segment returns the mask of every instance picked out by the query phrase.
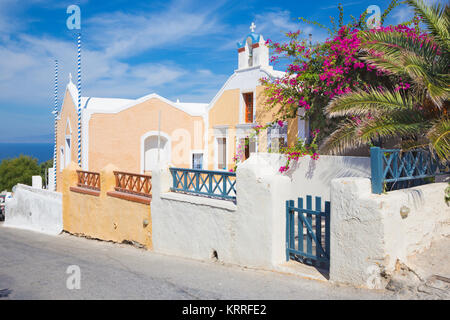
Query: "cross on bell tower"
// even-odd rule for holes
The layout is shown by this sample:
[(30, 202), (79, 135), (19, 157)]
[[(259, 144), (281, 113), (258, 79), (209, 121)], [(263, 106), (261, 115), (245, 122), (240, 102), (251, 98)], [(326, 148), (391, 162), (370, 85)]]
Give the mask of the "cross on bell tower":
[(255, 33), (256, 25), (253, 21), (249, 27), (250, 33), (246, 35), (242, 41), (237, 43), (238, 51), (238, 70), (249, 68), (260, 67), (269, 67), (269, 49), (264, 40), (263, 36), (259, 33)]

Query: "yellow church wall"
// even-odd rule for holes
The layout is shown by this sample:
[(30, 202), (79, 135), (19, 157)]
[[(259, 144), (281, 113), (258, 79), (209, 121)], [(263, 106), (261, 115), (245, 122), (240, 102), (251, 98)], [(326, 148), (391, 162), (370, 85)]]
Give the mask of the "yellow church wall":
[[(219, 126), (228, 126), (227, 133), (227, 169), (231, 169), (234, 165), (233, 157), (235, 156), (236, 148), (236, 126), (240, 124), (239, 117), (239, 109), (241, 92), (240, 89), (225, 90), (209, 111), (208, 146), (208, 164), (207, 169), (214, 170), (215, 153), (214, 144), (215, 137), (214, 132), (214, 127)], [(276, 118), (277, 107), (269, 109), (264, 105), (265, 100), (264, 91), (264, 86), (257, 86), (254, 91), (255, 97), (254, 107), (255, 109), (255, 123), (263, 126), (275, 120)], [(290, 119), (288, 122), (288, 145), (293, 145), (297, 139), (297, 119)], [(262, 130), (258, 137), (258, 152), (267, 152), (267, 130)], [(243, 105), (242, 109), (246, 108)]]
[(173, 166), (191, 168), (191, 150), (203, 149), (204, 141), (204, 125), (202, 117), (192, 116), (156, 98), (152, 98), (142, 103), (115, 114), (92, 114), (89, 124), (89, 170), (97, 171), (110, 163), (116, 166), (120, 170), (135, 173), (141, 172), (141, 137), (149, 131), (158, 131), (158, 113), (161, 109), (161, 132), (171, 136), (171, 162)]
[[(266, 98), (264, 94), (264, 86), (259, 86), (256, 88), (257, 104), (258, 106), (256, 110), (256, 122), (261, 125), (265, 125), (275, 120), (279, 107), (275, 106), (274, 108), (268, 108), (264, 104)], [(291, 146), (297, 141), (298, 127), (298, 122), (297, 118), (288, 120), (288, 145)], [(259, 138), (260, 142), (259, 146), (263, 153), (267, 151), (267, 132), (261, 131)]]
[(235, 127), (239, 122), (239, 111), (240, 89), (225, 90), (213, 106), (209, 111), (208, 146), (208, 164), (207, 169), (214, 170), (214, 161), (215, 157), (214, 150), (214, 142), (215, 138), (214, 131), (214, 127), (219, 126), (229, 126), (227, 130), (227, 159), (228, 169), (230, 169), (233, 163), (232, 159), (235, 153), (236, 138)]
[[(77, 161), (77, 114), (76, 109), (69, 91), (66, 91), (63, 105), (60, 113), (60, 117), (57, 123), (57, 154), (56, 177), (57, 191), (61, 192), (62, 188), (62, 176), (61, 167), (64, 163), (65, 159), (61, 159), (61, 147), (65, 148), (65, 143), (66, 135), (71, 137), (71, 161)], [(70, 120), (71, 133), (67, 125), (67, 120)]]
[(72, 234), (86, 236), (92, 238), (121, 243), (125, 241), (130, 242), (135, 242), (150, 250), (152, 249), (152, 232), (151, 209), (150, 205), (112, 197), (107, 195), (107, 192), (113, 191), (116, 183), (113, 171), (118, 169), (112, 165), (108, 165), (100, 171), (100, 180), (101, 190), (98, 196), (71, 191), (69, 187), (75, 187), (77, 183), (77, 175), (76, 170), (79, 168), (73, 161), (70, 166), (63, 170), (62, 180), (63, 182), (61, 187), (63, 195), (63, 229)]
[(297, 141), (298, 139), (297, 134), (298, 136), (298, 119), (296, 118), (292, 119), (289, 119), (288, 122), (288, 144), (289, 146), (293, 146)]

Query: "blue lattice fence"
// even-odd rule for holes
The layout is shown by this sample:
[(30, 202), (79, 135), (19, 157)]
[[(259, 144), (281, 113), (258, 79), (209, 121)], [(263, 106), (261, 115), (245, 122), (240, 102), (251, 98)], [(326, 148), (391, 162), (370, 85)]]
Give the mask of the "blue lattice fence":
[(440, 175), (450, 173), (449, 162), (442, 163), (438, 158), (429, 151), (420, 149), (403, 152), (399, 149), (382, 149), (378, 147), (371, 147), (371, 171), (372, 193), (380, 194), (385, 190), (393, 190), (406, 188), (430, 182), (430, 178)]
[(179, 192), (202, 196), (235, 201), (236, 199), (236, 173), (223, 171), (216, 171), (202, 170), (178, 168), (170, 168), (172, 176), (173, 182), (171, 189), (172, 192)]

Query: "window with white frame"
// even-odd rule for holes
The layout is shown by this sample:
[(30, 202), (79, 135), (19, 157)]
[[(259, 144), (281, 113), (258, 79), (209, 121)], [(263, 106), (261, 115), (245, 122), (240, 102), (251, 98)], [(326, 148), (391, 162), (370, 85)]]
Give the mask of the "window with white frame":
[(62, 172), (65, 167), (65, 161), (64, 148), (62, 147), (60, 147), (60, 159), (59, 163), (60, 167), (60, 172)]
[(71, 160), (71, 136), (66, 136), (65, 143), (65, 148), (64, 152), (65, 156), (65, 167), (66, 167), (70, 164)]
[(251, 154), (256, 152), (256, 140), (254, 137), (250, 138), (248, 137), (243, 138), (239, 139), (239, 142), (242, 149), (242, 153), (243, 158), (242, 160), (244, 161), (249, 158)]
[(253, 92), (248, 92), (250, 93), (243, 93), (243, 98), (245, 107), (244, 120), (245, 123), (253, 123), (254, 121), (254, 99)]
[(226, 170), (227, 164), (227, 139), (223, 137), (219, 137), (221, 138), (217, 138), (217, 149), (218, 153), (217, 156), (218, 162), (217, 162), (219, 171), (220, 170)]
[(268, 128), (267, 134), (268, 142), (268, 150), (271, 152), (279, 152), (280, 148), (286, 147), (288, 138), (287, 140), (288, 127), (287, 122), (284, 122), (282, 126), (281, 126), (277, 123), (273, 125), (274, 126)]
[(192, 156), (192, 169), (201, 170), (203, 169), (203, 153), (193, 153)]

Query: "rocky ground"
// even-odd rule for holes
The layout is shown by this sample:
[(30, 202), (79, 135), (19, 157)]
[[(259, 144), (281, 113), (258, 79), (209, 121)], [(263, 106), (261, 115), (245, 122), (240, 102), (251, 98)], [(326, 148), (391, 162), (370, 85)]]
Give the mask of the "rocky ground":
[(430, 248), (422, 253), (409, 257), (407, 265), (398, 263), (396, 273), (390, 279), (386, 289), (392, 291), (406, 299), (450, 299), (450, 237), (445, 237), (440, 240), (433, 242)]

